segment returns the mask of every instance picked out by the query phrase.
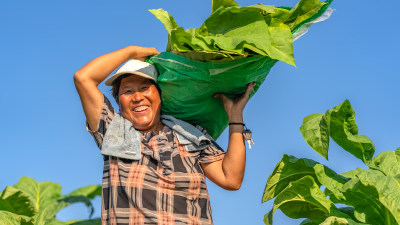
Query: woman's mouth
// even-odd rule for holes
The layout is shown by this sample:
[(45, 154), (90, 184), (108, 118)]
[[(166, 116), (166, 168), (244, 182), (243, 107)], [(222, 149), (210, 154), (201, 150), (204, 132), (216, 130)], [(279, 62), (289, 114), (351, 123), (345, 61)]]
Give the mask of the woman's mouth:
[(144, 111), (150, 107), (148, 106), (138, 106), (140, 107), (136, 107), (132, 110), (135, 112), (140, 112)]

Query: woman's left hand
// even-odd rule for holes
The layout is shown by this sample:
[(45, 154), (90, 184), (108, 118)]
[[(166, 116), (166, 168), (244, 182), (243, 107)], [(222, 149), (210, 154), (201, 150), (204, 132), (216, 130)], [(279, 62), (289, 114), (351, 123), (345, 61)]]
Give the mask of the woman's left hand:
[(235, 99), (231, 99), (229, 98), (225, 95), (221, 93), (216, 93), (213, 97), (221, 99), (224, 105), (224, 107), (229, 119), (229, 122), (243, 122), (243, 111), (249, 99), (249, 94), (253, 91), (254, 87), (257, 84), (254, 82), (247, 84), (247, 88), (245, 92), (239, 97)]

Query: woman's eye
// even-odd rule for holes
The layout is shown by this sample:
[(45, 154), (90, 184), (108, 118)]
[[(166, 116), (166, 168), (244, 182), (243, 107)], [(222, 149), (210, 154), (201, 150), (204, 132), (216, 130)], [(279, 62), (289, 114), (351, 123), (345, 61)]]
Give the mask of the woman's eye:
[(143, 91), (147, 90), (149, 87), (150, 86), (142, 86), (141, 89)]
[(126, 90), (125, 89), (124, 94), (132, 94), (132, 90)]

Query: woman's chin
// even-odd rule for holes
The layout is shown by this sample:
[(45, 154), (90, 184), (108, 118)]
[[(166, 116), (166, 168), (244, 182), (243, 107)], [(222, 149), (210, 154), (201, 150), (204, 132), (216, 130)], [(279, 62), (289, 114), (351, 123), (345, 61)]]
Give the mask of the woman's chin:
[(145, 122), (141, 123), (133, 123), (133, 127), (138, 130), (145, 132), (149, 132), (153, 131), (157, 132), (162, 128), (161, 124), (162, 126), (161, 122), (158, 124), (151, 122)]

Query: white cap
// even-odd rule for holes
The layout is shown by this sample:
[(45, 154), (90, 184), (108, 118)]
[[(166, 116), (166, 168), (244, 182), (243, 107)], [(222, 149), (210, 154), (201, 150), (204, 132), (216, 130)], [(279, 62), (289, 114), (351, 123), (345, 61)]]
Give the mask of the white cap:
[(120, 76), (126, 74), (132, 74), (144, 77), (151, 80), (156, 81), (157, 77), (158, 77), (158, 73), (154, 65), (153, 65), (149, 63), (138, 60), (132, 59), (130, 60), (129, 60), (124, 64), (109, 78), (105, 81), (105, 85), (110, 86), (112, 86), (113, 82)]

